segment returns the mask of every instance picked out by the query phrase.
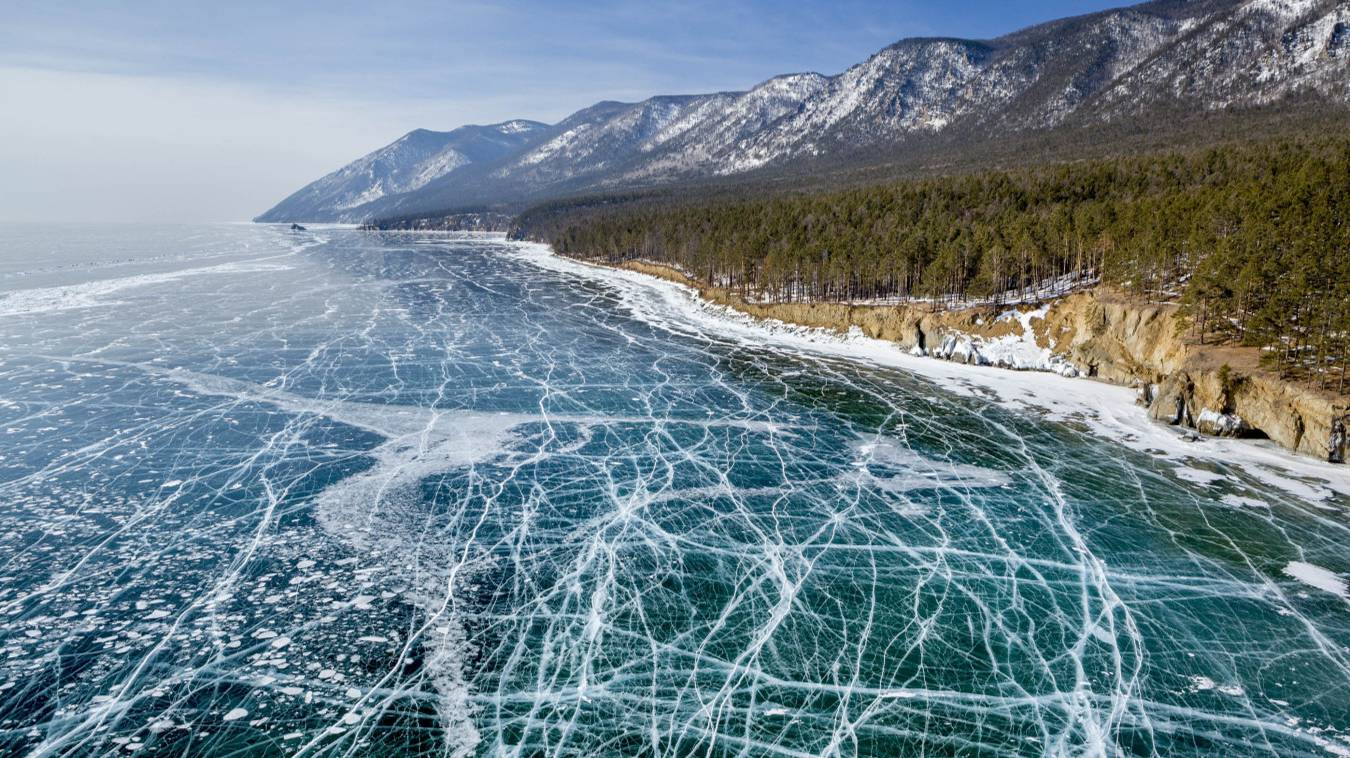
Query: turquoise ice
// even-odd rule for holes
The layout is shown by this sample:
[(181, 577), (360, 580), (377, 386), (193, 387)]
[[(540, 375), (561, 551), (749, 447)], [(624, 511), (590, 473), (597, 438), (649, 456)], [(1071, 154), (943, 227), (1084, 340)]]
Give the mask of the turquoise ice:
[(23, 754), (587, 755), (1321, 755), (1350, 753), (1350, 534), (1346, 496), (1295, 473), (1281, 481), (1220, 460), (1180, 461), (1097, 436), (1088, 424), (1020, 409), (907, 372), (725, 336), (706, 319), (643, 307), (651, 292), (571, 266), (547, 266), (500, 239), (218, 226), (17, 228), (0, 247), (0, 746)]

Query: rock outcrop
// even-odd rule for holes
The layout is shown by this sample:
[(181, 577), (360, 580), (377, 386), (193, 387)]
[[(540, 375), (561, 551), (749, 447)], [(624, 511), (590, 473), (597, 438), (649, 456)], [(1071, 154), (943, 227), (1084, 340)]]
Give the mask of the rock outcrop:
[(1114, 383), (1138, 387), (1152, 419), (1192, 428), (1204, 435), (1232, 437), (1266, 437), (1291, 450), (1329, 460), (1345, 456), (1345, 440), (1333, 441), (1335, 425), (1350, 414), (1350, 399), (1285, 380), (1260, 368), (1257, 349), (1204, 346), (1185, 339), (1174, 305), (1136, 304), (1103, 290), (1076, 294), (1053, 304), (1039, 336), (1087, 375)]

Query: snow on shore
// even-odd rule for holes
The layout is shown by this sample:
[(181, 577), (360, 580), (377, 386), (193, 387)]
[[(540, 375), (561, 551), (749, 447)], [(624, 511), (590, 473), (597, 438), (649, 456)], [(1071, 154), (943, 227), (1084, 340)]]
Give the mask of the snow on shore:
[(931, 353), (933, 357), (982, 366), (993, 366), (1017, 370), (1046, 371), (1068, 377), (1079, 376), (1078, 369), (1062, 357), (1037, 344), (1031, 321), (1045, 319), (1050, 305), (1045, 304), (1032, 311), (1007, 310), (998, 316), (998, 321), (1015, 320), (1022, 326), (1019, 333), (988, 339), (972, 335), (947, 334), (940, 345)]

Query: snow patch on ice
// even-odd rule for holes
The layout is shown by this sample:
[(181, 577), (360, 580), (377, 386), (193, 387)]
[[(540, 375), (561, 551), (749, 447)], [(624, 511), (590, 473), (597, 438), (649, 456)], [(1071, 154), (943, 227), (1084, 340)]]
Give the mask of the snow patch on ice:
[(1223, 474), (1187, 466), (1181, 466), (1174, 469), (1175, 474), (1181, 479), (1198, 484), (1207, 485), (1222, 481), (1226, 478)]
[(0, 298), (0, 317), (35, 314), (118, 304), (103, 298), (126, 289), (165, 283), (202, 275), (229, 274), (284, 271), (293, 268), (288, 264), (261, 262), (243, 262), (124, 277), (64, 286), (48, 287), (14, 291)]
[(1004, 472), (963, 463), (931, 459), (911, 449), (898, 440), (882, 438), (859, 444), (856, 448), (861, 476), (871, 484), (885, 491), (903, 493), (917, 490), (987, 488), (1006, 486), (1011, 483), (1011, 478)]
[(1270, 505), (1264, 501), (1254, 498), (1246, 496), (1232, 494), (1228, 494), (1221, 497), (1221, 502), (1234, 507), (1250, 508), (1254, 507), (1259, 508), (1265, 508)]
[(1350, 600), (1350, 587), (1345, 578), (1325, 568), (1312, 564), (1300, 561), (1294, 561), (1287, 564), (1283, 569), (1283, 573), (1309, 586), (1338, 596), (1343, 599)]

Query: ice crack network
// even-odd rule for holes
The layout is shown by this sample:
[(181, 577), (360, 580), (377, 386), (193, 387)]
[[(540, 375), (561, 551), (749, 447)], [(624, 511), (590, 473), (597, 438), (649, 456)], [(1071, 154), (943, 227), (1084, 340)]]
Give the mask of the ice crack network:
[(1350, 753), (1350, 609), (1345, 498), (1324, 481), (1212, 459), (1178, 460), (1097, 437), (1080, 418), (1012, 408), (994, 393), (849, 359), (827, 337), (755, 325), (702, 306), (676, 286), (557, 260), (538, 248), (494, 239), (327, 230), (298, 236), (262, 227), (217, 227), (191, 232), (101, 231), (133, 262), (101, 266), (66, 236), (77, 264), (0, 293), (0, 746), (12, 755), (320, 755), (1317, 755)]

